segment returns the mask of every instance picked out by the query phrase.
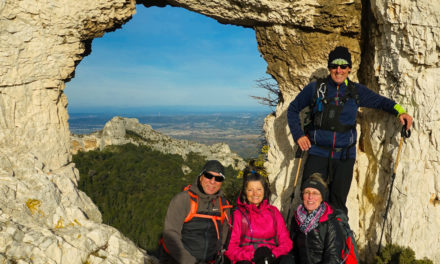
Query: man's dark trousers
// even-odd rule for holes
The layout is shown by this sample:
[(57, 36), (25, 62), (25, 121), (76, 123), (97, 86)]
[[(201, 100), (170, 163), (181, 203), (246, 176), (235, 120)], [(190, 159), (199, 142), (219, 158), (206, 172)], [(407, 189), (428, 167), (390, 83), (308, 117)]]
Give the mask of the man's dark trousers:
[[(305, 164), (303, 174), (302, 183), (312, 174), (317, 172), (322, 174), (324, 181), (328, 182), (328, 176), (330, 175), (331, 179), (329, 185), (329, 196), (327, 200), (325, 196), (323, 199), (329, 201), (330, 204), (336, 208), (341, 209), (347, 214), (348, 210), (345, 204), (347, 199), (351, 184), (353, 175), (353, 170), (355, 159), (330, 159), (327, 157), (321, 157), (313, 155), (309, 155)], [(329, 174), (329, 169), (333, 173)], [(328, 164), (330, 160), (331, 164)]]

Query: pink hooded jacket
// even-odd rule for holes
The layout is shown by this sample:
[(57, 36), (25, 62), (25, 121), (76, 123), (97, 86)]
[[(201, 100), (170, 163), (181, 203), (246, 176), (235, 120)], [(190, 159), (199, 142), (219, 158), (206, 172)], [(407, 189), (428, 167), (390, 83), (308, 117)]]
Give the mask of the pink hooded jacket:
[[(233, 263), (243, 260), (251, 261), (254, 255), (255, 249), (262, 246), (266, 246), (271, 249), (275, 258), (287, 254), (291, 250), (293, 245), (288, 231), (283, 218), (281, 214), (277, 208), (271, 205), (265, 200), (257, 207), (251, 204), (243, 203), (238, 199), (237, 204), (237, 208), (234, 212), (233, 217), (233, 227), (228, 248), (225, 254)], [(267, 239), (257, 244), (250, 243), (252, 237), (252, 242), (259, 241)], [(278, 245), (275, 245), (275, 236), (278, 243)]]

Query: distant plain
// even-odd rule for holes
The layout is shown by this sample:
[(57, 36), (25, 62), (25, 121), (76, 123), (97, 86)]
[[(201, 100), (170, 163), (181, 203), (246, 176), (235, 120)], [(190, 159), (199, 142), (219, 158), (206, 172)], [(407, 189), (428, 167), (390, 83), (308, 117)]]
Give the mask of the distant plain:
[(70, 131), (74, 134), (88, 134), (103, 129), (104, 125), (115, 116), (119, 116), (137, 118), (140, 123), (151, 125), (153, 129), (174, 138), (188, 140), (208, 145), (222, 142), (228, 144), (233, 152), (235, 152), (245, 159), (250, 158), (257, 157), (262, 144), (264, 119), (269, 113), (269, 111), (254, 110), (238, 110), (220, 111), (215, 109), (203, 111), (197, 111), (189, 109), (184, 110), (160, 109), (145, 111), (91, 111), (87, 114), (87, 109), (82, 113), (80, 112), (70, 113), (69, 123)]

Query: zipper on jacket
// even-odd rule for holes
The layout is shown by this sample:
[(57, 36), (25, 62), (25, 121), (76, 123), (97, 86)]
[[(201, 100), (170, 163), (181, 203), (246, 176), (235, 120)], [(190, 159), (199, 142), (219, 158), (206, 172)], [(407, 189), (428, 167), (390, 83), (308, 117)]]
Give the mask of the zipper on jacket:
[[(331, 157), (333, 160), (333, 157), (335, 145), (336, 131), (334, 131), (333, 146), (331, 152)], [(336, 98), (339, 98), (339, 85), (337, 85), (337, 89)], [(339, 100), (336, 100), (336, 106), (338, 106), (338, 104)]]
[(310, 254), (308, 240), (308, 234), (305, 234), (305, 243), (306, 249), (307, 261), (309, 264), (313, 264), (310, 258)]
[[(210, 224), (212, 223), (206, 223), (205, 236), (205, 244), (203, 256), (204, 256), (204, 260), (206, 260), (208, 256), (206, 255), (208, 254), (209, 242), (208, 231), (210, 231)], [(208, 210), (209, 212), (213, 212), (213, 208), (215, 207), (215, 203), (216, 199), (212, 199), (209, 203), (208, 201)]]
[(208, 240), (209, 240), (208, 236), (208, 232), (210, 228), (210, 224), (209, 223), (206, 225), (205, 238), (205, 245), (204, 252), (203, 257), (204, 255), (204, 260), (208, 259), (207, 258), (208, 248), (209, 244)]

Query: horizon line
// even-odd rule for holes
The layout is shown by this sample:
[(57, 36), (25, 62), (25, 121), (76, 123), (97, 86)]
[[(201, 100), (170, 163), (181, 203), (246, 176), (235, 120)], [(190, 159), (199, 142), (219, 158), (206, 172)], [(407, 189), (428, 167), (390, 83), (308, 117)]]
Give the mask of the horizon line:
[(155, 112), (162, 111), (166, 112), (171, 111), (209, 112), (216, 111), (224, 111), (229, 112), (234, 111), (271, 112), (270, 106), (263, 106), (263, 105), (259, 107), (255, 106), (230, 106), (224, 105), (202, 106), (188, 105), (180, 106), (172, 105), (168, 106), (163, 105), (159, 106), (144, 106), (140, 107), (108, 106), (96, 106), (92, 107), (88, 106), (80, 107), (68, 107), (68, 113), (89, 113), (100, 112), (98, 113), (107, 112), (121, 111), (128, 112), (143, 112), (145, 111), (150, 112), (154, 111)]

